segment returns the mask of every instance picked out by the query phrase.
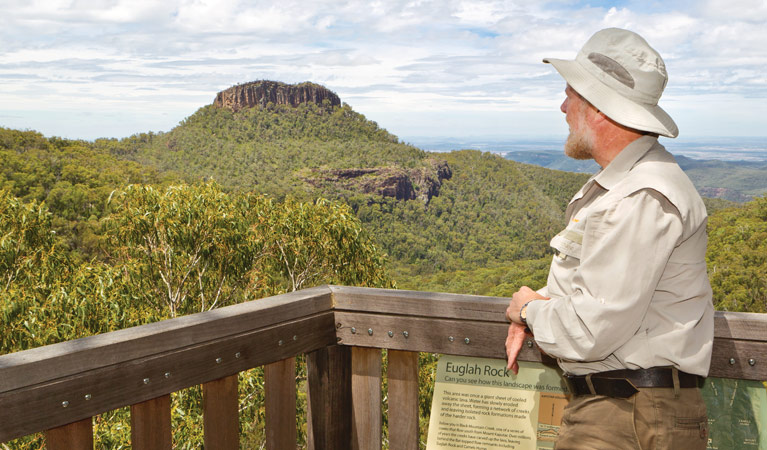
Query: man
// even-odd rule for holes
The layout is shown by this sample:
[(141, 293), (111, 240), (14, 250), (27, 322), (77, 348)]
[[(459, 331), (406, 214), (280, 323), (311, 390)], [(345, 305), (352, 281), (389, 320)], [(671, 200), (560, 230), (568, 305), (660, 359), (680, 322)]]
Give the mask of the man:
[(657, 104), (667, 81), (665, 65), (659, 54), (640, 36), (630, 31), (612, 28), (599, 31), (585, 44), (574, 61), (547, 59), (567, 82), (566, 97), (561, 107), (571, 131), (564, 148), (567, 155), (577, 159), (593, 158), (602, 168), (572, 199), (566, 211), (567, 227), (550, 241), (555, 251), (546, 287), (536, 292), (525, 286), (515, 293), (507, 310), (507, 319), (512, 321), (506, 345), (510, 368), (517, 369), (516, 359), (527, 326), (542, 351), (557, 359), (574, 394), (564, 414), (556, 449), (706, 449), (708, 429), (705, 406), (698, 388), (709, 369), (713, 339), (712, 295), (706, 272), (706, 210), (693, 185), (657, 139), (658, 135), (674, 138), (679, 134), (675, 123)]

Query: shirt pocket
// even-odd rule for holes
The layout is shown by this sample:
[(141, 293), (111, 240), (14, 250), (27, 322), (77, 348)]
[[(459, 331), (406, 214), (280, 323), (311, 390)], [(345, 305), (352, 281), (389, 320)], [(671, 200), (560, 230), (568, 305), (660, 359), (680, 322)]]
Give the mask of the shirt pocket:
[(551, 247), (558, 251), (557, 257), (563, 260), (570, 258), (581, 259), (581, 252), (584, 233), (583, 228), (576, 223), (575, 226), (569, 226), (553, 237), (550, 243)]

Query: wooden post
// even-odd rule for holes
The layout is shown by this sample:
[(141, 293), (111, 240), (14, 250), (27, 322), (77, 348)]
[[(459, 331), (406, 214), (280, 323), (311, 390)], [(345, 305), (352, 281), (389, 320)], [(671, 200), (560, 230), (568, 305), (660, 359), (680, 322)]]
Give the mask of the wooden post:
[(418, 352), (388, 350), (388, 420), (389, 440), (390, 448), (401, 450), (418, 450), (419, 446), (418, 374)]
[(382, 446), (381, 434), (382, 426), (381, 403), (381, 350), (373, 348), (352, 347), (352, 405), (353, 409), (352, 438), (352, 449), (357, 450), (381, 450)]
[(289, 358), (284, 360), (264, 366), (265, 406), (266, 450), (272, 450), (291, 449), (296, 447), (297, 440), (296, 423), (296, 381), (295, 376), (296, 362), (295, 358)]
[(205, 450), (239, 450), (239, 407), (238, 384), (238, 375), (236, 374), (203, 384), (203, 405), (204, 439)]
[(83, 420), (45, 431), (46, 448), (49, 450), (93, 450), (94, 443), (93, 438), (93, 429), (92, 418), (88, 418)]
[(311, 352), (307, 356), (307, 365), (311, 411), (310, 415), (313, 444), (313, 450), (351, 450), (351, 420), (352, 416), (351, 397), (351, 352), (350, 347), (334, 345)]
[(172, 446), (171, 421), (170, 395), (165, 395), (137, 404), (131, 405), (131, 430), (132, 448), (135, 450), (170, 450)]

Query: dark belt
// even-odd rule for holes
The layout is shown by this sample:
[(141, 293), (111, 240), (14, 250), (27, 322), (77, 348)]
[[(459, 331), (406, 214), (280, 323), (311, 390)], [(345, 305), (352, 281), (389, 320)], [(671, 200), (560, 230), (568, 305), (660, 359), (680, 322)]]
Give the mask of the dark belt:
[[(630, 370), (618, 370), (594, 373), (589, 377), (593, 388), (593, 393), (589, 386), (588, 375), (577, 376), (573, 375), (564, 375), (572, 394), (577, 396), (584, 395), (600, 395), (618, 398), (628, 398), (638, 392), (638, 388), (648, 388), (652, 387), (665, 388), (674, 388), (673, 369), (666, 367), (655, 367), (657, 368)], [(702, 377), (677, 370), (680, 388), (688, 388), (701, 387), (704, 381)]]

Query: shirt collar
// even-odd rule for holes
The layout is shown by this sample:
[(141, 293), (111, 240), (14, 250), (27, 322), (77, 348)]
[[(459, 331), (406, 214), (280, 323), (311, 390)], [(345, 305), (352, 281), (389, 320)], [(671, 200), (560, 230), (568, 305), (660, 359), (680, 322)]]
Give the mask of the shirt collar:
[(657, 137), (653, 136), (645, 135), (633, 141), (624, 148), (608, 165), (594, 176), (594, 181), (604, 188), (609, 190), (625, 177), (625, 176), (634, 166), (657, 142)]

